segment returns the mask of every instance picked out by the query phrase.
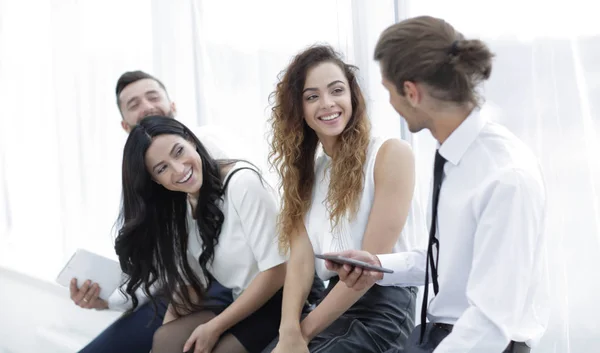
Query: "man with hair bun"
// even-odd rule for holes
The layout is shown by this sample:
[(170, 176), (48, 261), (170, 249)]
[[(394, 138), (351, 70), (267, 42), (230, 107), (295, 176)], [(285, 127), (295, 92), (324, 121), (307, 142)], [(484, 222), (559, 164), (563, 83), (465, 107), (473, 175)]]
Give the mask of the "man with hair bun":
[[(545, 187), (539, 162), (530, 149), (507, 129), (484, 118), (480, 113), (481, 98), (476, 91), (479, 84), (491, 76), (493, 55), (485, 43), (476, 39), (468, 39), (443, 20), (427, 16), (408, 19), (391, 26), (383, 32), (376, 46), (374, 58), (380, 63), (384, 86), (389, 91), (391, 104), (406, 122), (412, 133), (428, 129), (439, 144), (435, 158), (429, 242), (427, 249), (389, 254), (373, 255), (364, 251), (344, 251), (336, 254), (392, 269), (392, 274), (366, 271), (346, 265), (339, 266), (327, 261), (327, 268), (336, 271), (347, 286), (359, 291), (374, 283), (381, 285), (425, 285), (420, 325), (415, 328), (403, 353), (433, 352), (438, 353), (526, 353), (536, 346), (546, 329), (549, 314), (544, 224), (546, 209)], [(434, 299), (428, 301), (429, 283), (433, 284)]]

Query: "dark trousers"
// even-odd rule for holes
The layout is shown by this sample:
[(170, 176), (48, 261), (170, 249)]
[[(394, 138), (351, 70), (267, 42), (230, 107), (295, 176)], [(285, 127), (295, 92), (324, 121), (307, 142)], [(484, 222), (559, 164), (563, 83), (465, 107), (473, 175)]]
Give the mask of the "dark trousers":
[[(135, 312), (123, 316), (113, 323), (78, 353), (149, 353), (152, 347), (153, 337), (156, 330), (161, 326), (168, 304), (166, 300), (161, 300), (158, 304), (158, 310), (156, 316), (151, 303), (146, 303), (138, 308)], [(229, 305), (233, 300), (231, 291), (214, 281), (207, 294), (211, 299), (210, 303)]]
[[(451, 325), (440, 325), (432, 323), (427, 323), (423, 343), (420, 343), (421, 326), (420, 325), (415, 328), (409, 336), (406, 348), (403, 350), (389, 350), (384, 353), (432, 353), (435, 349), (451, 331)], [(502, 353), (528, 353), (532, 350), (523, 343), (511, 342), (507, 348)]]

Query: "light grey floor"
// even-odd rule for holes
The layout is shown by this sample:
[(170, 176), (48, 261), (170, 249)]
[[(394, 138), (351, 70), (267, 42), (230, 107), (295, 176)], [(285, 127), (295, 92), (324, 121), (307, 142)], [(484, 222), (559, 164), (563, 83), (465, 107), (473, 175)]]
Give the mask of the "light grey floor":
[[(0, 324), (0, 353), (26, 353), (33, 352), (56, 353), (75, 353), (119, 316), (118, 312), (100, 312), (87, 310), (79, 308), (70, 301), (68, 290), (50, 282), (42, 282), (0, 267)], [(36, 314), (25, 314), (23, 308), (27, 308), (27, 312)]]

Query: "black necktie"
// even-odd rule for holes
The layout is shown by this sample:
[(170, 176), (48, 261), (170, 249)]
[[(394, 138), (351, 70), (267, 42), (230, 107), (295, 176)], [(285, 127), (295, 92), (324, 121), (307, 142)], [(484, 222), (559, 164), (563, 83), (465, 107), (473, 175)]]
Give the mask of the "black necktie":
[[(431, 276), (434, 289), (434, 294), (437, 295), (439, 288), (437, 277), (437, 265), (439, 257), (439, 242), (435, 235), (436, 235), (437, 216), (437, 209), (443, 176), (443, 167), (446, 161), (439, 153), (439, 151), (436, 151), (434, 167), (433, 196), (432, 194), (432, 214), (429, 237), (426, 261), (426, 274), (421, 316), (421, 324), (420, 341), (423, 342), (425, 331), (429, 285), (429, 269), (431, 266)], [(437, 248), (437, 255), (434, 262), (433, 249), (433, 245), (435, 244)]]

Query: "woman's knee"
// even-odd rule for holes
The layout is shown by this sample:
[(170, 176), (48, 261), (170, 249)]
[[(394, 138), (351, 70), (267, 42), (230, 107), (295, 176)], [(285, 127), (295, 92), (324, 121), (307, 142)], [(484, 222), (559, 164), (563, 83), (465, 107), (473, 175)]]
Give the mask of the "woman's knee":
[[(154, 332), (152, 344), (152, 353), (160, 353), (161, 348), (162, 348), (166, 345), (173, 344), (173, 333), (168, 325), (163, 325)], [(183, 343), (182, 346), (183, 349)]]
[(167, 323), (158, 328), (154, 334), (153, 338), (152, 353), (169, 353), (182, 351), (184, 345), (187, 340), (195, 329), (199, 326), (209, 321), (216, 316), (215, 314), (209, 311), (203, 311), (190, 314)]
[(279, 336), (275, 337), (263, 350), (262, 353), (270, 353), (274, 350), (277, 345), (279, 340)]

